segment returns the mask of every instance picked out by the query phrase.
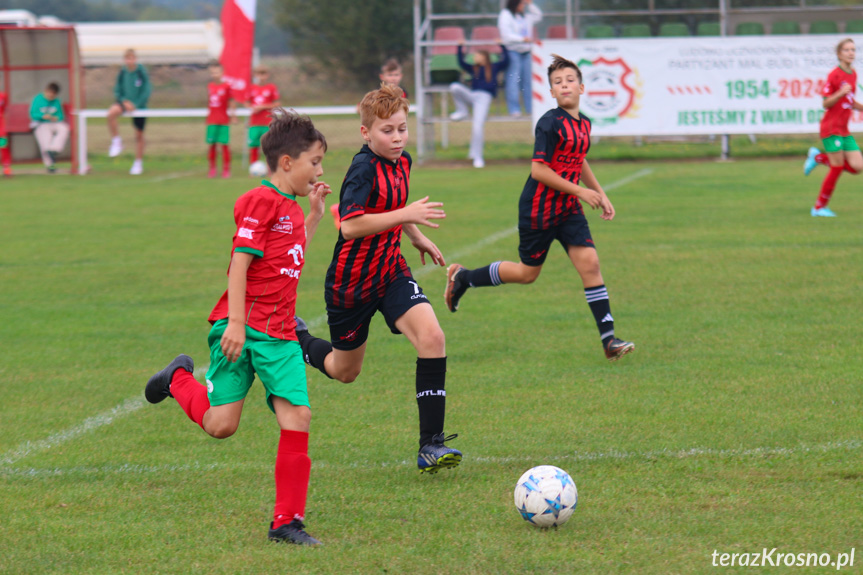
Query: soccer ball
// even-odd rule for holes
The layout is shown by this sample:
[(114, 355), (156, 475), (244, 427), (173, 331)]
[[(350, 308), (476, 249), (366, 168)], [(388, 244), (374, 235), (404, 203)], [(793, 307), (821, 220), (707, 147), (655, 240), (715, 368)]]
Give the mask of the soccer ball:
[(249, 172), (250, 176), (255, 177), (266, 177), (269, 171), (266, 163), (260, 160), (253, 163), (249, 166)]
[(578, 497), (576, 486), (568, 473), (557, 467), (549, 465), (542, 465), (527, 470), (518, 480), (514, 493), (514, 500), (515, 506), (523, 518), (531, 524), (538, 527), (548, 527), (561, 525), (567, 521), (576, 508)]

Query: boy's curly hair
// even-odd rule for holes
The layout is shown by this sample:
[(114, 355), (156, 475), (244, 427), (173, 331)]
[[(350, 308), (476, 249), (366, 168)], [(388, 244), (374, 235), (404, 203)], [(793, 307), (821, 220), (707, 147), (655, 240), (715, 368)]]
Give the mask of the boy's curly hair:
[(404, 91), (399, 87), (386, 84), (382, 82), (380, 89), (368, 92), (363, 98), (359, 105), (362, 125), (370, 129), (375, 119), (376, 118), (387, 119), (402, 109), (407, 114), (409, 111), (409, 103), (407, 99), (403, 97)]
[(300, 115), (294, 110), (286, 110), (282, 108), (276, 108), (271, 111), (272, 118), (268, 130), (261, 139), (261, 146), (269, 168), (272, 172), (276, 171), (279, 158), (285, 155), (295, 158), (311, 148), (315, 142), (320, 142), (324, 150), (327, 151), (327, 144), (324, 135), (316, 129), (312, 121), (308, 116)]

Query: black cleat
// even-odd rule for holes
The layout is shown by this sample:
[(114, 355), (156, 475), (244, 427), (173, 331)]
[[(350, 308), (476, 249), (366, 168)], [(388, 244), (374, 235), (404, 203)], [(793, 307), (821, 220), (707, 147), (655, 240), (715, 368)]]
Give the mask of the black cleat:
[(635, 343), (624, 341), (617, 338), (612, 338), (605, 347), (605, 355), (609, 361), (615, 361), (621, 357), (633, 351), (634, 351)]
[(173, 397), (170, 392), (170, 386), (174, 373), (179, 369), (184, 369), (190, 373), (194, 373), (194, 363), (192, 358), (182, 353), (174, 359), (168, 366), (151, 377), (148, 382), (145, 388), (145, 396), (148, 402), (155, 404), (160, 402), (169, 397)]
[(270, 524), (270, 528), (268, 532), (268, 539), (271, 541), (310, 546), (319, 546), (323, 545), (320, 541), (311, 536), (305, 531), (303, 522), (296, 518), (289, 523), (283, 525), (276, 529), (272, 529), (273, 523)]
[(455, 263), (448, 267), (447, 274), (447, 279), (444, 296), (447, 308), (452, 312), (457, 312), (459, 301), (468, 288), (468, 284), (460, 279), (461, 273), (465, 268), (459, 264)]
[(458, 434), (455, 434), (445, 437), (443, 433), (433, 436), (432, 442), (421, 447), (418, 453), (417, 464), (421, 473), (427, 473), (432, 474), (436, 473), (441, 469), (448, 469), (453, 468), (459, 465), (463, 457), (462, 452), (444, 445), (444, 441), (449, 441), (456, 438)]
[(296, 324), (295, 331), (299, 339), (301, 333), (308, 334), (309, 330), (307, 325), (303, 319), (298, 316), (294, 317)]

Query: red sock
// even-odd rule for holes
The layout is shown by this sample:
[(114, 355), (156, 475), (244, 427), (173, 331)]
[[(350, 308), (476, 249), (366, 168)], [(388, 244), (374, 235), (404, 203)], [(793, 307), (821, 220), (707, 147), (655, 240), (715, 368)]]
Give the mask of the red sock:
[(217, 145), (213, 144), (209, 146), (208, 155), (209, 167), (214, 170), (216, 166), (216, 151)]
[(11, 166), (11, 155), (9, 147), (5, 147), (0, 149), (0, 163), (5, 167)]
[(305, 508), (310, 475), (311, 461), (308, 455), (308, 442), (309, 434), (305, 432), (286, 430), (282, 430), (279, 442), (275, 466), (275, 484), (274, 529), (288, 523), (297, 517), (303, 520), (305, 513)]
[(210, 406), (207, 394), (207, 388), (199, 383), (192, 374), (183, 369), (178, 369), (174, 374), (170, 388), (171, 393), (177, 401), (180, 406), (190, 419), (203, 428), (203, 420), (205, 413), (209, 410)]
[(843, 168), (846, 172), (847, 171), (852, 174), (855, 174), (860, 173), (852, 167), (850, 165), (846, 160)]
[(820, 209), (826, 206), (829, 202), (836, 185), (836, 183), (845, 168), (841, 166), (830, 166), (829, 172), (824, 179), (822, 185), (818, 199), (815, 205), (815, 209)]
[(230, 169), (231, 158), (231, 154), (230, 149), (228, 145), (223, 145), (222, 147), (223, 165), (223, 169), (226, 170)]
[(249, 148), (249, 159), (250, 163), (254, 163), (254, 162), (258, 161), (259, 153), (259, 149), (256, 147), (252, 148)]
[(827, 154), (822, 152), (818, 154), (815, 158), (815, 160), (818, 164), (829, 165), (829, 160)]

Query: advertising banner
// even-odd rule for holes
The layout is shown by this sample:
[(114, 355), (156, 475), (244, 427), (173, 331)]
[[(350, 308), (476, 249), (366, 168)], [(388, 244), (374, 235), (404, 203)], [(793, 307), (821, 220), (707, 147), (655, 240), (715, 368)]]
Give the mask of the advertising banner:
[[(801, 35), (793, 36), (686, 37), (682, 38), (619, 38), (588, 40), (544, 40), (533, 47), (533, 122), (556, 105), (549, 92), (547, 69), (554, 53), (577, 63), (582, 71), (585, 91), (581, 98), (580, 111), (593, 120), (593, 134), (606, 136), (817, 133), (823, 112), (821, 91), (829, 72), (837, 66), (836, 46), (846, 35)], [(850, 125), (851, 132), (863, 129), (863, 114), (854, 111)], [(863, 99), (863, 86), (857, 85), (857, 100)], [(858, 51), (857, 70), (863, 63), (863, 52)], [(860, 47), (863, 37), (851, 35)]]

